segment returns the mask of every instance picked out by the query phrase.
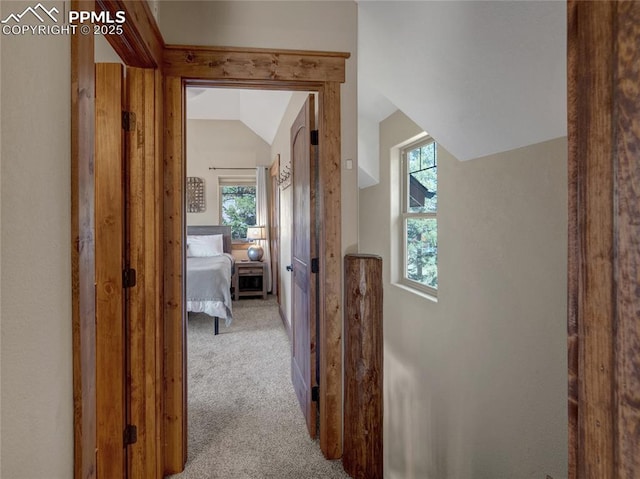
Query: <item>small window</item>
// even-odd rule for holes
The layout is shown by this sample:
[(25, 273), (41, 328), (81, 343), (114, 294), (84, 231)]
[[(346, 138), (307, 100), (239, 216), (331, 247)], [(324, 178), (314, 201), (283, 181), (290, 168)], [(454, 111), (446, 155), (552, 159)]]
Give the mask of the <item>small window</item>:
[(246, 240), (247, 232), (247, 227), (256, 225), (256, 187), (255, 180), (223, 179), (219, 179), (220, 203), (220, 216), (222, 224), (231, 226), (232, 234), (232, 240), (237, 241)]
[(402, 223), (401, 242), (403, 246), (402, 277), (405, 284), (433, 295), (437, 294), (438, 280), (437, 239), (437, 146), (432, 138), (423, 138), (420, 142), (412, 144), (401, 150), (402, 163), (401, 208)]

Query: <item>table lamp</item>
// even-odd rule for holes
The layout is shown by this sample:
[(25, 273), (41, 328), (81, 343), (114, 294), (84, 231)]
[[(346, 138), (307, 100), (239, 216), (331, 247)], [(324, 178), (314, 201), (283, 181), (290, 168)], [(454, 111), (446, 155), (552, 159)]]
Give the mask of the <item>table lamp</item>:
[[(255, 226), (247, 228), (247, 239), (253, 241), (262, 240), (266, 240), (266, 230), (265, 226)], [(255, 261), (261, 261), (264, 253), (263, 247), (258, 244), (253, 244), (247, 249), (247, 254), (250, 260)]]

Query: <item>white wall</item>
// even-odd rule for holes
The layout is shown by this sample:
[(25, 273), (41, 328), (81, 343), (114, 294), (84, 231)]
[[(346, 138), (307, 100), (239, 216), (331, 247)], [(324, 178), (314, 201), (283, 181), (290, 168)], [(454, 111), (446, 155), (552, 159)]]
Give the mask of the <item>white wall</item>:
[(439, 290), (437, 303), (396, 285), (392, 282), (398, 214), (391, 205), (398, 202), (399, 194), (396, 184), (399, 166), (391, 160), (390, 148), (421, 132), (420, 128), (399, 111), (380, 123), (380, 184), (360, 191), (360, 224), (361, 252), (382, 255), (384, 263), (384, 434), (385, 478), (525, 479), (567, 477), (567, 373), (566, 352), (567, 146), (566, 137), (462, 163), (439, 148)]
[[(1, 126), (2, 134), (1, 157), (1, 306), (1, 415), (3, 440), (0, 447), (1, 476), (8, 479), (73, 478), (73, 438), (70, 199), (70, 42), (67, 36), (5, 35), (1, 45)], [(4, 2), (0, 4), (1, 17), (24, 10), (25, 2)]]
[[(205, 182), (205, 199), (206, 211), (201, 213), (187, 213), (187, 225), (211, 225), (220, 224), (219, 211), (219, 193), (218, 182), (220, 177), (231, 177), (238, 178), (247, 177), (255, 180), (257, 166), (269, 166), (271, 162), (271, 150), (269, 145), (261, 138), (240, 121), (210, 120), (188, 120), (186, 129), (187, 151), (187, 176), (201, 177)], [(253, 168), (253, 170), (209, 170), (210, 167), (223, 168)]]
[[(334, 51), (351, 52), (351, 58), (346, 61), (346, 82), (341, 89), (342, 123), (342, 246), (345, 253), (357, 250), (357, 200), (357, 100), (356, 90), (357, 4), (351, 1), (241, 1), (219, 1), (213, 2), (191, 1), (162, 1), (159, 5), (159, 25), (167, 44), (184, 44)], [(353, 159), (353, 169), (345, 170), (346, 159)]]

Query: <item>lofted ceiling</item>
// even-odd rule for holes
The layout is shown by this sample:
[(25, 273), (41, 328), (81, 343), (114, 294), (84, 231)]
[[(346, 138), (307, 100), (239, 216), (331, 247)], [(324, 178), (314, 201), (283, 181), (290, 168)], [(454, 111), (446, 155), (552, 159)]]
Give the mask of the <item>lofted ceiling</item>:
[(291, 92), (282, 91), (215, 88), (187, 87), (187, 119), (214, 120), (237, 120), (242, 122), (270, 145), (271, 145), (291, 97)]
[(377, 182), (378, 174), (377, 130), (379, 121), (396, 109), (401, 110), (460, 160), (468, 160), (521, 147), (566, 135), (566, 3), (561, 1), (373, 1), (359, 0), (358, 5), (358, 41), (359, 159), (361, 167), (361, 187)]
[[(359, 186), (364, 187), (377, 183), (379, 178), (379, 122), (399, 108), (459, 160), (468, 160), (529, 145), (566, 135), (566, 3), (562, 1), (430, 1), (358, 0), (357, 49)], [(286, 92), (189, 88), (187, 118), (240, 120), (271, 145), (291, 94)]]

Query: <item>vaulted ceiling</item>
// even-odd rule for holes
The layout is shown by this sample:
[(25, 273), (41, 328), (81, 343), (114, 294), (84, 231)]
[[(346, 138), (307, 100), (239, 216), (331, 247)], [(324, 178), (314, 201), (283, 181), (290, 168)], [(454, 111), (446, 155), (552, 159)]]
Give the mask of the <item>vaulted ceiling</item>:
[(358, 5), (358, 41), (359, 159), (363, 172), (360, 184), (364, 186), (377, 182), (377, 123), (396, 109), (400, 109), (460, 160), (468, 160), (536, 143), (566, 135), (566, 3), (561, 1), (425, 1), (408, 2), (359, 0)]
[(271, 145), (291, 97), (292, 92), (220, 88), (209, 88), (187, 87), (187, 119), (220, 120), (239, 120), (269, 144)]
[[(563, 1), (378, 1), (358, 0), (358, 146), (359, 186), (364, 187), (377, 183), (379, 176), (378, 123), (399, 108), (460, 160), (469, 160), (566, 135), (566, 5)], [(290, 98), (290, 93), (193, 88), (188, 96), (188, 118), (231, 119), (240, 120), (270, 144)]]

